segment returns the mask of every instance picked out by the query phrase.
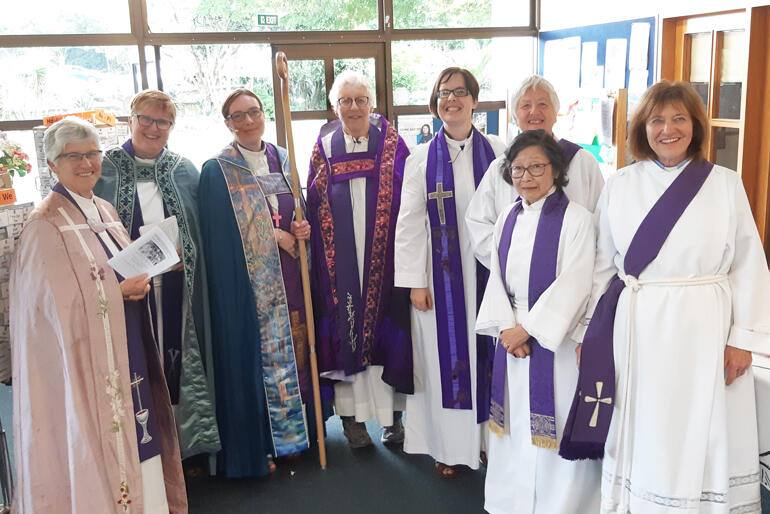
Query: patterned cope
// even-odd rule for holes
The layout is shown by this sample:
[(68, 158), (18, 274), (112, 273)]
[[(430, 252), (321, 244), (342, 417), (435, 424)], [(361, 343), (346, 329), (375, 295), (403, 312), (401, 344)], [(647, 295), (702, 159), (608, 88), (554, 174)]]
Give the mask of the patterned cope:
[[(362, 364), (368, 367), (371, 363), (372, 344), (378, 317), (379, 300), (383, 285), (383, 279), (390, 220), (393, 194), (393, 183), (394, 161), (399, 139), (396, 130), (389, 124), (385, 137), (380, 167), (378, 195), (373, 226), (374, 226), (371, 246), (369, 279), (366, 285), (365, 308), (363, 326)], [(327, 163), (316, 143), (312, 158), (314, 168), (318, 170), (315, 180), (315, 186), (320, 198), (318, 213), (325, 256), (334, 304), (338, 305), (340, 301), (336, 285), (336, 264), (334, 238), (334, 222), (328, 194), (329, 182)], [(362, 159), (343, 162), (332, 165), (332, 174), (349, 173), (372, 168), (377, 165), (369, 159)]]

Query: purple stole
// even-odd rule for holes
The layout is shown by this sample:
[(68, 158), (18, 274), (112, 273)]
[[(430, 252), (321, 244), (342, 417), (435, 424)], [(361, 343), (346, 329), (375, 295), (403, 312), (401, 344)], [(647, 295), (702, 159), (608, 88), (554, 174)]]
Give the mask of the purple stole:
[[(147, 351), (158, 351), (153, 348), (154, 342), (148, 316), (147, 304), (145, 300), (137, 301), (125, 300), (124, 305), (124, 311), (126, 327), (126, 338), (129, 360), (130, 381), (134, 410), (134, 417), (136, 421), (136, 432), (139, 461), (142, 462), (161, 454), (161, 436), (154, 411), (152, 393), (149, 382), (150, 378), (147, 359)], [(66, 198), (87, 218), (75, 200), (61, 183), (57, 183), (52, 189)], [(97, 238), (108, 257), (112, 258), (113, 254), (97, 234)], [(119, 283), (125, 278), (113, 271)], [(116, 246), (121, 247), (115, 238), (110, 235)]]
[[(578, 384), (563, 435), (559, 454), (567, 460), (603, 458), (604, 447), (611, 421), (615, 396), (615, 376), (613, 346), (613, 333), (616, 310), (620, 295), (625, 288), (625, 282), (615, 274), (597, 305), (585, 335), (582, 350)], [(661, 195), (642, 221), (633, 238), (625, 255), (623, 267), (627, 276), (638, 278), (650, 262), (655, 259), (671, 231), (710, 174), (714, 164), (704, 160), (693, 160)]]
[(563, 138), (558, 141), (559, 146), (561, 147), (562, 151), (567, 159), (568, 165), (574, 157), (575, 155), (581, 148), (580, 146)]
[[(163, 360), (164, 373), (169, 390), (172, 405), (177, 405), (179, 401), (182, 362), (170, 357), (174, 355), (181, 356), (182, 352), (182, 316), (181, 299), (183, 294), (185, 274), (182, 270), (166, 272), (163, 276), (163, 286), (161, 290), (161, 300), (163, 320), (163, 352), (167, 355)], [(141, 207), (137, 190), (134, 194), (133, 214), (131, 226), (127, 228), (133, 241), (140, 236), (139, 228), (144, 225)], [(157, 317), (157, 309), (154, 291), (154, 286), (148, 295), (150, 308), (153, 320)], [(132, 158), (136, 159), (136, 155), (130, 138), (121, 146)], [(170, 217), (165, 196), (163, 200), (164, 217)], [(156, 341), (158, 341), (158, 327), (153, 323)], [(150, 180), (155, 181), (154, 168)], [(136, 177), (138, 182), (142, 177)], [(159, 189), (164, 193), (159, 184)]]
[[(454, 186), (453, 169), (442, 127), (430, 143), (426, 170), (427, 208), (431, 231), (433, 281), (435, 296), (435, 309), (443, 408), (469, 410), (473, 408), (467, 318), (456, 208), (453, 194)], [(485, 336), (477, 336), (477, 422), (482, 423), (488, 419), (490, 364), (492, 338)], [(473, 151), (474, 181), (476, 188), (495, 156), (491, 145), (477, 129), (473, 128)], [(477, 310), (481, 302), (489, 272), (476, 261), (476, 272)]]
[[(532, 253), (528, 289), (528, 309), (532, 309), (542, 294), (555, 280), (560, 236), (565, 214), (569, 201), (563, 191), (558, 190), (546, 198), (539, 220)], [(533, 336), (528, 341), (531, 348), (529, 378), (530, 426), (533, 446), (557, 450), (555, 420), (554, 377), (554, 353), (542, 347)], [(492, 385), (492, 397), (490, 409), (490, 429), (500, 435), (504, 432), (505, 415), (504, 408), (507, 352), (498, 341), (495, 352)], [(498, 253), (502, 280), (508, 290), (506, 282), (507, 261), (514, 227), (519, 214), (524, 209), (520, 198), (509, 213), (501, 233)]]
[[(315, 179), (315, 186), (322, 200), (318, 210), (325, 261), (327, 265), (334, 305), (337, 331), (341, 342), (339, 359), (346, 375), (354, 375), (372, 364), (373, 343), (378, 323), (383, 313), (378, 311), (383, 288), (383, 279), (389, 236), (391, 203), (393, 199), (394, 160), (399, 136), (383, 116), (381, 131), (370, 124), (367, 152), (347, 153), (341, 124), (333, 133), (331, 141), (331, 159), (326, 156), (320, 134), (312, 160), (317, 169), (321, 169)], [(366, 239), (362, 289), (359, 279), (349, 180), (354, 178), (366, 178)]]

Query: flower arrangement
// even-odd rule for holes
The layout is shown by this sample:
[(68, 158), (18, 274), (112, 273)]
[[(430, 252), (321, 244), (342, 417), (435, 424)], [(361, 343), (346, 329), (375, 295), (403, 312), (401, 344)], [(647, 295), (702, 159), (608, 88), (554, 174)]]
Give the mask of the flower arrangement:
[(8, 172), (12, 177), (16, 172), (20, 178), (24, 176), (31, 171), (31, 165), (29, 162), (29, 156), (25, 153), (21, 151), (21, 147), (17, 144), (7, 139), (6, 134), (0, 131), (0, 173)]

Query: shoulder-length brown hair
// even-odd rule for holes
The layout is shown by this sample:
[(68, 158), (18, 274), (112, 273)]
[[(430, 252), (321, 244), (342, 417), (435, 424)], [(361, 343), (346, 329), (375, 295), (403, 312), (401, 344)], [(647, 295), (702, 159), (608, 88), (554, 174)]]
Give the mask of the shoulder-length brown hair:
[(434, 117), (439, 118), (438, 111), (438, 94), (441, 84), (448, 81), (453, 74), (459, 74), (463, 76), (465, 82), (465, 86), (468, 90), (474, 101), (478, 101), (480, 87), (477, 80), (473, 74), (466, 69), (455, 67), (450, 67), (443, 70), (440, 74), (433, 87), (429, 102), (429, 108)]
[(687, 82), (662, 80), (646, 90), (632, 116), (628, 131), (628, 142), (629, 150), (633, 157), (638, 160), (656, 159), (657, 156), (648, 143), (646, 131), (646, 124), (654, 112), (668, 104), (675, 103), (681, 103), (687, 111), (692, 121), (693, 128), (692, 137), (687, 153), (687, 158), (705, 158), (704, 151), (704, 145), (709, 128), (708, 119), (701, 98), (691, 85)]

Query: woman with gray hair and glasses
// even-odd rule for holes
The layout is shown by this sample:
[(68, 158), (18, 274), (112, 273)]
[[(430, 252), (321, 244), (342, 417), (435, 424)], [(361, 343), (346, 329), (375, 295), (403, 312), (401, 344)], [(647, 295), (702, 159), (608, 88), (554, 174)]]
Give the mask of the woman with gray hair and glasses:
[(146, 296), (150, 288), (146, 275), (123, 278), (106, 262), (131, 242), (113, 207), (91, 192), (101, 173), (102, 154), (95, 129), (86, 121), (68, 117), (49, 127), (43, 139), (49, 166), (59, 180), (52, 193), (33, 211), (21, 235), (11, 271), (10, 301), (14, 396), (14, 421), (17, 488), (14, 507), (21, 512), (112, 512), (126, 506), (143, 513), (187, 513), (187, 503), (178, 443), (169, 397), (152, 330)]
[(385, 429), (381, 439), (386, 444), (402, 443), (404, 435), (401, 414), (404, 408), (404, 393), (412, 393), (412, 360), (407, 291), (393, 287), (393, 236), (400, 203), (404, 164), (409, 152), (405, 143), (384, 117), (372, 111), (376, 95), (366, 79), (360, 72), (344, 71), (337, 76), (329, 94), (330, 103), (338, 118), (322, 127), (311, 158), (308, 183), (308, 216), (312, 229), (312, 268), (320, 371), (323, 377), (335, 380), (335, 409), (342, 419), (343, 428), (351, 449), (373, 444), (363, 422), (375, 417)]
[[(596, 160), (588, 151), (565, 139), (554, 136), (553, 131), (560, 105), (555, 89), (545, 78), (535, 75), (524, 80), (512, 97), (510, 105), (516, 122), (521, 131), (541, 129), (555, 137), (563, 151), (568, 162), (567, 175), (569, 182), (564, 191), (568, 198), (593, 212), (604, 184), (604, 180)], [(514, 187), (504, 182), (500, 173), (486, 173), (468, 208), (465, 221), (468, 225), (476, 258), (489, 269), (492, 256), (492, 236), (495, 222), (500, 213), (516, 199), (518, 195)], [(491, 164), (490, 169), (497, 170), (502, 164), (503, 156)]]

